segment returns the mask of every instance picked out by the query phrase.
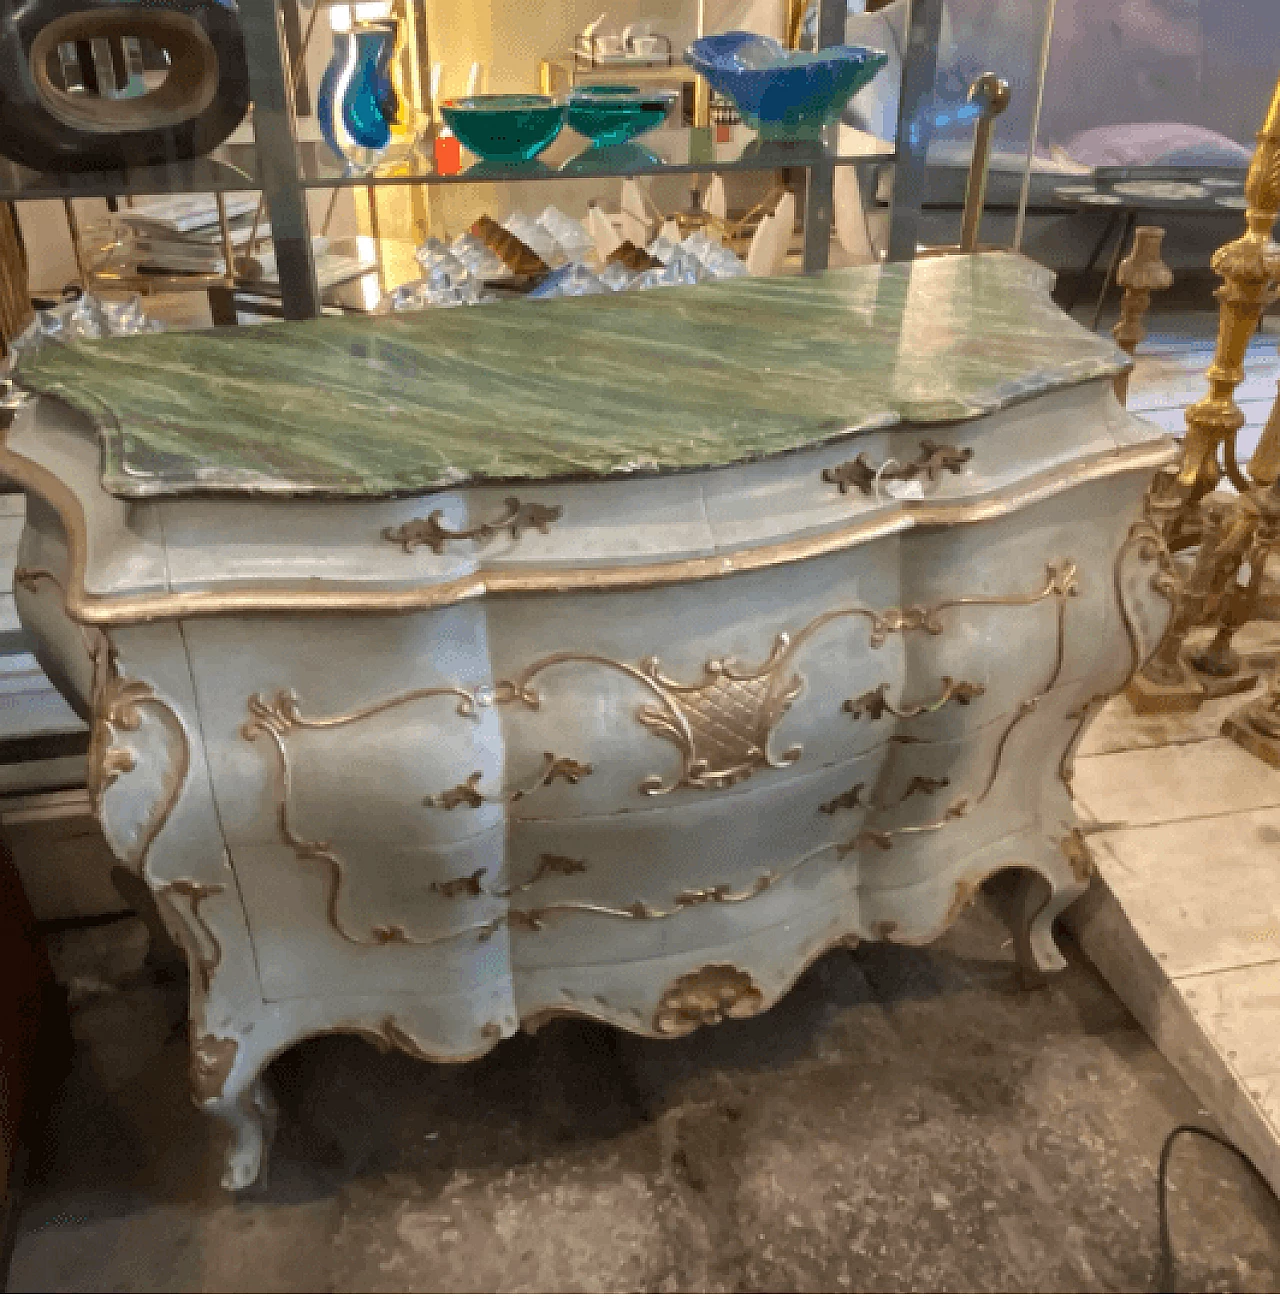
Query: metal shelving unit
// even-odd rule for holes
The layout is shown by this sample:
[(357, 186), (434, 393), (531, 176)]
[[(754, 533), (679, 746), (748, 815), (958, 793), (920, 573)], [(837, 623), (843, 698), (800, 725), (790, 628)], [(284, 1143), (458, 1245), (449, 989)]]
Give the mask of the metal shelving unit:
[[(426, 166), (373, 175), (347, 175), (323, 144), (298, 139), (292, 105), (290, 68), (278, 0), (238, 0), (249, 66), (254, 144), (226, 144), (205, 159), (128, 171), (53, 176), (0, 162), (0, 200), (104, 198), (180, 193), (260, 191), (265, 197), (276, 254), (284, 317), (303, 320), (321, 314), (305, 191), (320, 188), (444, 185), (594, 179), (632, 175), (704, 174), (802, 169), (807, 177), (803, 268), (816, 271), (826, 267), (833, 223), (832, 198), (835, 168), (894, 161), (895, 177), (889, 241), (889, 258), (902, 261), (914, 257), (925, 178), (925, 156), (931, 132), (931, 103), (943, 0), (913, 0), (900, 97), (896, 148), (873, 154), (841, 153), (834, 144), (760, 142), (746, 127), (731, 128), (730, 140), (717, 143), (713, 127), (664, 129), (645, 140), (662, 161), (619, 168), (579, 161), (572, 171), (555, 170), (573, 154), (572, 140), (558, 140), (544, 169), (508, 173), (471, 169), (445, 176)], [(819, 0), (818, 45), (839, 44), (843, 36), (847, 0)]]

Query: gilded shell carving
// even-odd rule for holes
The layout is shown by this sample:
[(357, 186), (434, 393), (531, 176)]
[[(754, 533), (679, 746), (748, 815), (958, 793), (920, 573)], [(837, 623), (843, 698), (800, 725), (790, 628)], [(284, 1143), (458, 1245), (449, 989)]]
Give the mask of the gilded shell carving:
[(653, 1021), (656, 1032), (668, 1036), (684, 1036), (700, 1027), (718, 1024), (725, 1018), (745, 1018), (760, 1012), (764, 1006), (764, 996), (748, 972), (730, 964), (711, 964), (684, 975), (667, 988), (660, 999)]

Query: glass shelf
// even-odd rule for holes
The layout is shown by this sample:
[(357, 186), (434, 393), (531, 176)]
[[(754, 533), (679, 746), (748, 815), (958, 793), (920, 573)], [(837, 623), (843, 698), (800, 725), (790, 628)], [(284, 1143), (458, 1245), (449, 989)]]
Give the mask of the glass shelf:
[[(893, 148), (855, 133), (809, 141), (763, 139), (744, 125), (724, 127), (658, 129), (627, 145), (592, 149), (568, 129), (535, 163), (512, 166), (480, 162), (463, 150), (461, 170), (455, 174), (439, 174), (424, 153), (417, 168), (364, 175), (343, 175), (342, 165), (325, 143), (299, 139), (297, 149), (303, 186), (317, 188), (429, 184), (464, 184), (554, 179), (584, 179), (626, 176), (762, 170), (823, 164), (844, 165), (894, 159)], [(40, 173), (0, 159), (0, 200), (29, 200), (245, 191), (259, 187), (256, 146), (247, 143), (225, 145), (204, 159), (116, 172)]]
[(461, 170), (452, 174), (439, 173), (424, 151), (418, 167), (361, 175), (344, 175), (341, 163), (327, 146), (317, 141), (298, 141), (298, 153), (303, 186), (314, 188), (353, 186), (468, 184), (536, 180), (606, 178), (633, 175), (655, 175), (764, 170), (825, 164), (844, 165), (894, 159), (893, 148), (859, 133), (829, 129), (821, 140), (806, 141), (765, 139), (745, 126), (661, 128), (625, 145), (591, 149), (574, 132), (567, 130), (533, 163), (511, 165), (482, 162), (463, 150)]
[(91, 171), (64, 174), (37, 172), (0, 158), (0, 200), (32, 200), (243, 191), (258, 188), (257, 149), (252, 143), (224, 145), (208, 157), (166, 165), (134, 168), (123, 172)]

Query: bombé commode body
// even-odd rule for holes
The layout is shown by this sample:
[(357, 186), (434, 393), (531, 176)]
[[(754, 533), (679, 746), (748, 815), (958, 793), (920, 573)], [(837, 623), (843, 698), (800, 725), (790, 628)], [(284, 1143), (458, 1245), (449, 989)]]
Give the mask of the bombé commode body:
[(261, 1071), (290, 1044), (323, 1031), (354, 1031), (436, 1061), (466, 1060), (553, 1014), (583, 1014), (644, 1035), (673, 1035), (771, 1006), (824, 949), (863, 938), (923, 943), (940, 933), (995, 871), (1028, 870), (1015, 936), (1021, 959), (1042, 970), (1060, 964), (1050, 924), (1090, 875), (1069, 797), (1070, 756), (1091, 716), (1157, 641), (1169, 614), (1167, 563), (1141, 504), (1172, 443), (1116, 404), (1111, 383), (1126, 359), (1052, 307), (1047, 273), (1016, 257), (990, 255), (776, 280), (360, 321), (334, 320), (46, 349), (22, 370), (34, 399), (12, 419), (0, 465), (30, 497), (17, 586), (21, 613), (55, 679), (92, 714), (91, 793), (113, 851), (145, 880), (190, 961), (192, 1077), (197, 1101), (232, 1126), (227, 1185), (257, 1178), (271, 1122)]

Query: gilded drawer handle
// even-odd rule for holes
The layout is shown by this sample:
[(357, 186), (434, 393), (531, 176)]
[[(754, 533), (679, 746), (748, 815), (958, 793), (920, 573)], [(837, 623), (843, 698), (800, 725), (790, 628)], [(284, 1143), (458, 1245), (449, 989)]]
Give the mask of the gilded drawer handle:
[(536, 502), (522, 503), (514, 496), (505, 499), (505, 513), (499, 518), (465, 530), (451, 530), (442, 523), (443, 510), (436, 510), (424, 518), (416, 518), (396, 527), (383, 529), (382, 536), (387, 540), (400, 544), (406, 553), (412, 553), (419, 545), (427, 545), (436, 554), (443, 553), (446, 542), (471, 540), (484, 542), (507, 530), (517, 541), (526, 529), (532, 528), (545, 535), (550, 525), (561, 517), (563, 510), (558, 506), (546, 506)]
[(920, 442), (920, 455), (904, 464), (888, 461), (878, 468), (871, 465), (863, 452), (853, 459), (822, 471), (822, 481), (837, 485), (841, 494), (846, 494), (852, 486), (869, 495), (873, 495), (877, 481), (894, 480), (910, 481), (923, 477), (934, 483), (943, 471), (959, 474), (973, 455), (973, 449), (937, 444), (927, 439)]

